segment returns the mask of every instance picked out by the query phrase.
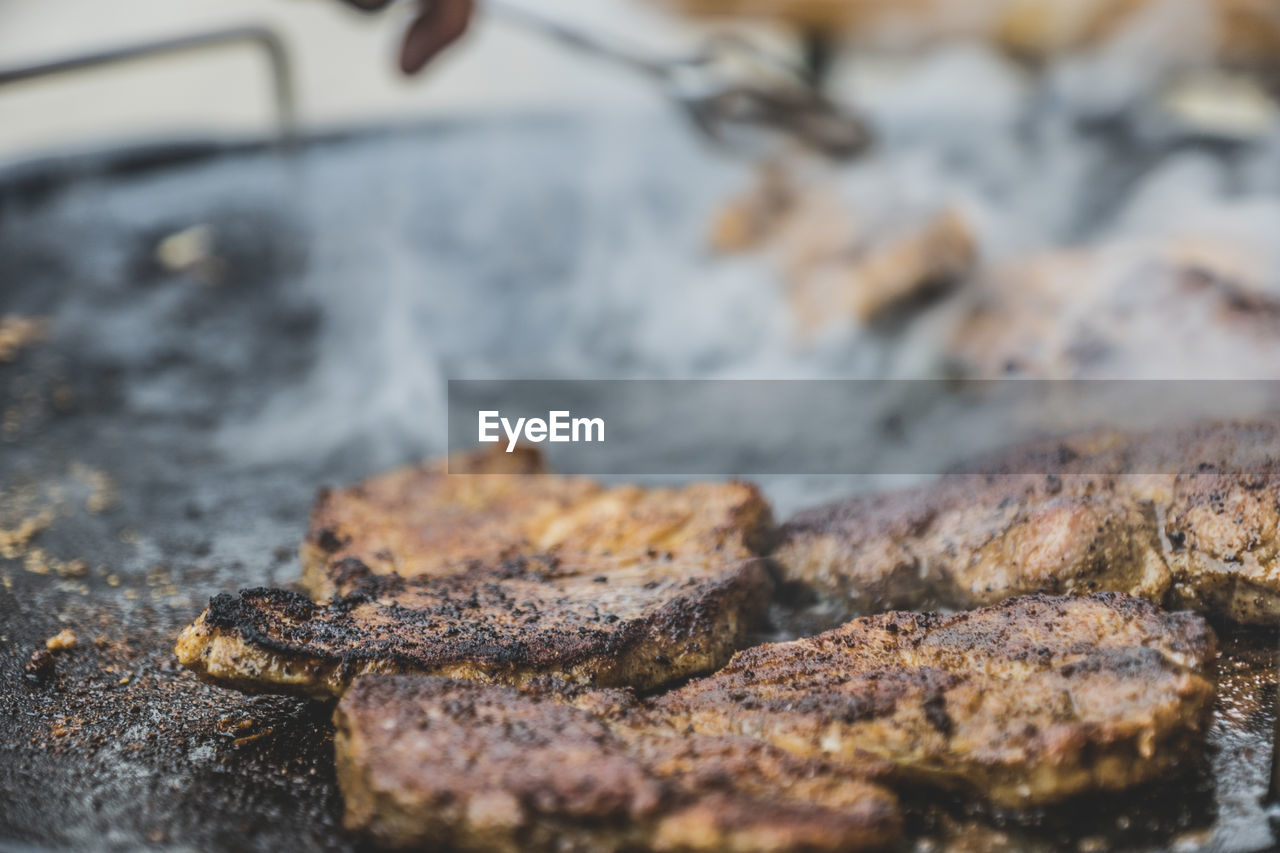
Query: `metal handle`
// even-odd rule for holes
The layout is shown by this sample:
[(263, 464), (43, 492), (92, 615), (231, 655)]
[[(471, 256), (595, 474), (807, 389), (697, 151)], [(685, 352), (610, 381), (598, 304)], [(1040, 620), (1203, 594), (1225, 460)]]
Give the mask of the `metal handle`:
[(217, 48), (237, 44), (247, 44), (259, 48), (268, 61), (278, 122), (279, 140), (284, 147), (291, 145), (296, 135), (296, 106), (291, 62), (284, 44), (277, 34), (263, 26), (246, 25), (204, 33), (118, 47), (33, 65), (0, 70), (0, 85), (17, 83), (37, 78), (80, 71), (104, 65), (118, 64), (196, 50)]

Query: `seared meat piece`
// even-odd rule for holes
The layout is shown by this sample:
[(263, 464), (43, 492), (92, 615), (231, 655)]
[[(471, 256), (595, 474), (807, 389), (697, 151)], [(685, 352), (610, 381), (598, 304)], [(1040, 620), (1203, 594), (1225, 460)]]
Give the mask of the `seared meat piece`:
[(1171, 545), (1170, 563), (1176, 572), (1175, 599), (1179, 605), (1221, 615), (1246, 624), (1275, 625), (1280, 622), (1280, 471), (1245, 473), (1219, 473), (1211, 470), (1180, 476), (1174, 482), (1172, 498), (1166, 509), (1166, 534)]
[(375, 574), (350, 557), (336, 578), (350, 593), (322, 605), (285, 590), (258, 589), (216, 596), (202, 616), (181, 634), (175, 651), (181, 662), (206, 680), (244, 690), (297, 693), (318, 697), (340, 696), (355, 676), (372, 672), (416, 672), (520, 685), (541, 677), (577, 685), (652, 688), (718, 668), (744, 641), (767, 601), (772, 582), (759, 561), (671, 560), (659, 555), (644, 561), (568, 563), (557, 558), (514, 558), (502, 564), (476, 565), (453, 576), (408, 578)]
[(627, 685), (646, 689), (715, 669), (740, 647), (763, 608), (772, 582), (754, 554), (763, 547), (772, 529), (769, 507), (755, 487), (744, 483), (697, 483), (679, 488), (602, 487), (590, 481), (547, 475), (536, 452), (461, 454), (445, 462), (393, 472), (343, 490), (321, 494), (304, 551), (304, 585), (320, 605), (282, 590), (248, 590), (237, 597), (220, 595), (178, 641), (178, 657), (203, 678), (243, 689), (301, 693), (316, 696), (341, 695), (353, 677), (364, 672), (420, 672), (517, 684), (543, 676), (589, 685)]
[[(813, 30), (826, 29), (859, 45), (890, 49), (919, 48), (939, 41), (985, 39), (1019, 57), (1040, 61), (1068, 50), (1096, 46), (1115, 36), (1157, 5), (1160, 0), (896, 0), (887, 3), (882, 0), (657, 0), (680, 10), (698, 15), (735, 16), (781, 20)], [(1171, 14), (1186, 13), (1199, 38), (1165, 48), (1181, 48), (1189, 57), (1200, 58), (1206, 49), (1225, 62), (1273, 66), (1280, 47), (1280, 10), (1264, 0), (1200, 0)]]
[(836, 598), (848, 613), (927, 605), (969, 607), (1028, 592), (1076, 593), (1110, 589), (1251, 624), (1280, 623), (1280, 427), (1272, 423), (1212, 425), (1147, 433), (1095, 432), (1017, 448), (968, 467), (969, 471), (903, 492), (857, 498), (802, 512), (782, 527), (774, 558), (788, 580), (808, 585)]
[(712, 735), (750, 735), (799, 755), (864, 765), (867, 753), (891, 762), (900, 779), (976, 792), (998, 806), (1023, 807), (1056, 801), (1088, 791), (1118, 790), (1168, 775), (1193, 763), (1202, 743), (1215, 688), (1208, 671), (1216, 649), (1213, 635), (1198, 615), (1165, 613), (1144, 601), (1111, 592), (1081, 597), (1026, 597), (951, 616), (897, 612), (860, 619), (817, 637), (743, 650), (722, 670), (654, 700), (654, 712), (672, 729)]
[(608, 851), (646, 849), (666, 851), (738, 851), (859, 850), (891, 844), (901, 829), (894, 795), (840, 766), (803, 758), (749, 738), (691, 736), (648, 726), (625, 694), (592, 694), (592, 711), (506, 688), (418, 676), (373, 676), (359, 679), (337, 707), (335, 747), (348, 828), (367, 831), (381, 845), (398, 847), (429, 846), (481, 851)]
[(1157, 520), (1149, 504), (1115, 489), (1114, 479), (1044, 475), (955, 475), (904, 492), (858, 497), (800, 513), (783, 527), (775, 558), (787, 579), (811, 586), (834, 598), (845, 613), (869, 613), (888, 609), (933, 606), (967, 607), (994, 603), (1013, 595), (1040, 592), (1081, 594), (1097, 590), (1117, 590), (1160, 601), (1172, 582), (1159, 541)]
[(714, 554), (729, 562), (751, 556), (763, 545), (771, 526), (769, 507), (755, 487), (744, 483), (700, 483), (672, 489), (642, 489), (631, 485), (606, 489), (591, 480), (548, 475), (537, 452), (523, 449), (514, 454), (492, 451), (456, 455), (449, 460), (393, 471), (348, 488), (322, 492), (313, 511), (310, 528), (302, 550), (304, 586), (317, 601), (348, 591), (338, 579), (346, 560), (356, 558), (374, 573), (413, 577), (453, 574), (474, 561), (489, 563), (532, 553), (553, 553), (572, 562), (598, 559), (651, 561), (655, 552), (707, 560)]
[(910, 306), (922, 304), (945, 291), (969, 272), (976, 260), (977, 249), (973, 225), (957, 210), (947, 209), (905, 227), (870, 237), (859, 235), (865, 244), (853, 249), (848, 244), (859, 242), (852, 235), (843, 246), (805, 245), (814, 236), (815, 228), (797, 228), (786, 233), (783, 239), (791, 243), (786, 248), (797, 257), (791, 266), (790, 303), (801, 331), (811, 336), (834, 321), (851, 320), (860, 325), (871, 325), (894, 316)]
[(574, 697), (418, 676), (369, 676), (358, 680), (335, 711), (337, 764), (349, 828), (364, 830), (385, 846), (413, 846), (431, 842), (465, 850), (785, 850), (858, 849), (891, 843), (901, 825), (886, 782), (923, 783), (975, 793), (1000, 806), (1027, 807), (1091, 791), (1124, 789), (1188, 767), (1196, 762), (1215, 688), (1207, 673), (1214, 653), (1214, 637), (1198, 616), (1166, 613), (1143, 601), (1113, 593), (1081, 597), (1029, 597), (954, 616), (897, 612), (860, 620), (818, 637), (741, 651), (723, 671), (643, 703), (622, 692), (599, 691)]
[(1121, 472), (1113, 481), (1116, 490), (1150, 503), (1162, 522), (1162, 545), (1173, 579), (1168, 604), (1199, 610), (1246, 624), (1275, 625), (1280, 623), (1280, 422), (1262, 421), (1249, 423), (1223, 423), (1141, 433), (1098, 431), (1040, 445), (1033, 445), (1009, 454), (1008, 464), (1021, 470), (1054, 468), (1065, 472), (1063, 480), (1079, 480), (1081, 472)]
[(771, 163), (760, 169), (755, 185), (720, 208), (712, 224), (711, 248), (722, 253), (764, 249), (776, 260), (787, 287), (790, 307), (798, 336), (807, 340), (840, 323), (874, 325), (931, 300), (965, 277), (976, 263), (978, 246), (975, 224), (958, 209), (927, 207), (889, 211), (878, 205), (857, 206), (833, 191), (828, 176)]
[(1074, 249), (1031, 256), (992, 270), (970, 287), (974, 300), (958, 324), (948, 345), (951, 357), (966, 371), (980, 377), (1084, 378), (1089, 379), (1273, 379), (1280, 376), (1280, 299), (1262, 248), (1183, 239), (1162, 244), (1120, 244), (1087, 251)]
[(321, 491), (312, 512), (310, 527), (302, 549), (303, 585), (319, 601), (339, 592), (333, 577), (345, 558), (357, 558), (378, 573), (398, 572), (406, 576), (449, 573), (468, 560), (492, 562), (532, 550), (530, 532), (580, 499), (599, 493), (601, 487), (590, 480), (549, 475), (539, 452), (519, 447), (511, 454), (498, 450), (469, 453), (384, 474), (347, 488)]

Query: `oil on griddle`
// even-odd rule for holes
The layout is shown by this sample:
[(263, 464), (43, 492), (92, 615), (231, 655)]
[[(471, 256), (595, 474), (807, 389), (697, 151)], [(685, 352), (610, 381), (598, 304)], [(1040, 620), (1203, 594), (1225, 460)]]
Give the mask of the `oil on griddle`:
[[(646, 350), (655, 323), (690, 321), (657, 309), (706, 270), (679, 251), (736, 174), (668, 129), (653, 141), (663, 158), (608, 154), (610, 137), (627, 129), (528, 121), (515, 126), (458, 126), (313, 142), (290, 164), (250, 148), (110, 170), (103, 163), (66, 181), (47, 168), (13, 175), (0, 191), (0, 314), (42, 319), (40, 330), (0, 364), (0, 529), (0, 839), (32, 848), (352, 849), (359, 841), (343, 833), (333, 773), (329, 707), (303, 701), (247, 697), (203, 685), (178, 667), (170, 652), (175, 635), (215, 593), (297, 577), (296, 549), (314, 490), (440, 450), (440, 376), (471, 372), (582, 371), (584, 363), (640, 376), (676, 366), (691, 372), (747, 358), (738, 334), (707, 335), (678, 353)], [(922, 794), (909, 796), (909, 825), (916, 849), (1254, 849), (1272, 839), (1258, 797), (1265, 790), (1274, 689), (1274, 635), (1225, 631), (1221, 690), (1205, 772), (1165, 788), (1033, 815), (989, 814)], [(625, 232), (638, 267), (598, 285), (633, 300), (641, 315), (618, 316), (603, 295), (594, 303), (578, 284), (600, 274), (616, 233)], [(540, 164), (511, 174), (501, 206), (476, 201), (496, 161)], [(812, 503), (829, 495), (830, 483), (771, 484), (780, 515), (802, 494)], [(769, 313), (767, 281), (720, 282), (707, 299), (755, 295)], [(824, 355), (828, 375), (859, 362), (857, 350)], [(780, 603), (778, 623), (802, 626), (804, 602)], [(48, 651), (45, 641), (67, 628), (76, 635), (74, 647)], [(788, 342), (762, 340), (750, 355), (790, 352)], [(571, 338), (547, 344), (547, 328), (577, 330)], [(392, 217), (378, 229), (366, 222), (374, 206)], [(665, 283), (666, 293), (637, 290), (640, 281)], [(613, 335), (587, 334), (609, 322)]]

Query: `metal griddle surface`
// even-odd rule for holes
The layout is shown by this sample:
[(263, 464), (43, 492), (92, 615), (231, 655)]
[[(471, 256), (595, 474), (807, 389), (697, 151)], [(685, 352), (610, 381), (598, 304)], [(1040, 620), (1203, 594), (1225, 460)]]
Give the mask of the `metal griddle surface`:
[[(0, 311), (50, 316), (50, 336), (0, 368), (0, 529), (50, 509), (50, 524), (0, 564), (0, 849), (351, 849), (358, 843), (340, 828), (341, 802), (334, 783), (328, 707), (297, 700), (245, 696), (202, 685), (174, 663), (172, 639), (215, 592), (289, 581), (297, 575), (295, 551), (314, 489), (432, 452), (443, 439), (429, 412), (421, 430), (386, 431), (383, 417), (338, 424), (374, 402), (345, 395), (385, 363), (353, 363), (354, 378), (315, 373), (339, 328), (354, 302), (315, 279), (328, 271), (358, 290), (361, 273), (387, 275), (364, 262), (387, 254), (376, 229), (351, 237), (372, 210), (403, 207), (392, 227), (432, 268), (468, 272), (429, 286), (450, 311), (424, 321), (444, 370), (520, 374), (529, 366), (554, 371), (542, 322), (558, 311), (556, 284), (575, 263), (575, 239), (603, 198), (581, 182), (583, 129), (571, 124), (533, 123), (360, 138), (312, 145), (288, 168), (265, 152), (246, 150), (144, 170), (33, 183), (0, 195)], [(1014, 819), (914, 794), (910, 821), (917, 849), (1257, 849), (1273, 838), (1257, 799), (1264, 790), (1275, 685), (1274, 635), (1224, 635), (1223, 693), (1214, 722), (1212, 754), (1201, 773), (1156, 790)], [(637, 161), (636, 187), (613, 187), (676, 232), (695, 233), (706, 202), (724, 189), (713, 175), (695, 192), (673, 174), (643, 173)], [(217, 269), (203, 273), (164, 271), (152, 258), (157, 239), (193, 225), (208, 225), (216, 236)], [(495, 162), (529, 163), (498, 210), (478, 211), (471, 200)], [(30, 653), (64, 627), (77, 633), (78, 647), (56, 655), (56, 672), (40, 683), (23, 676)], [(282, 419), (295, 441), (257, 447)], [(303, 407), (293, 422), (270, 406), (282, 398)], [(336, 403), (309, 407), (301, 390), (335, 395)], [(631, 357), (601, 341), (602, 363)], [(804, 624), (780, 604), (780, 622)], [(307, 202), (287, 203), (301, 185)]]

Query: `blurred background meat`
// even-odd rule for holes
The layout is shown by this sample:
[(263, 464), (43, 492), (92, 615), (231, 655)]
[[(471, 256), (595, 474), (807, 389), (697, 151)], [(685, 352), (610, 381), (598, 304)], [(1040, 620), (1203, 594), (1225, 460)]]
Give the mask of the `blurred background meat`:
[(915, 48), (951, 39), (985, 39), (1022, 58), (1042, 60), (1068, 50), (1095, 46), (1114, 36), (1138, 17), (1162, 6), (1185, 16), (1189, 28), (1182, 46), (1196, 55), (1207, 49), (1224, 61), (1274, 63), (1280, 47), (1280, 9), (1267, 0), (1027, 0), (815, 0), (657, 0), (672, 7), (699, 15), (782, 20), (803, 27), (830, 31), (857, 44), (897, 48)]

